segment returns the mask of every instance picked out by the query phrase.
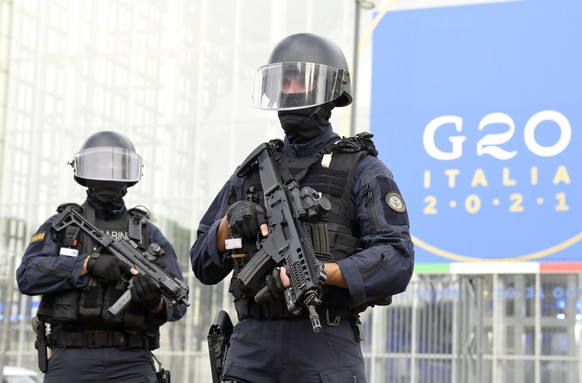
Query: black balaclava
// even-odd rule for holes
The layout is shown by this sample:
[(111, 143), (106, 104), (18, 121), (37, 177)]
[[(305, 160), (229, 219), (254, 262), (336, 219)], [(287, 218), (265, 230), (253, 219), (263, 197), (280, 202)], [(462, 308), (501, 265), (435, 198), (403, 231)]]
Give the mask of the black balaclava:
[(120, 208), (123, 204), (123, 198), (127, 192), (128, 184), (123, 182), (107, 181), (87, 180), (86, 184), (88, 188), (87, 194), (94, 199), (107, 210), (114, 210)]
[(291, 144), (303, 144), (308, 142), (319, 136), (327, 130), (331, 128), (331, 124), (329, 120), (331, 116), (331, 111), (334, 107), (333, 102), (313, 107), (293, 110), (278, 111), (278, 116), (282, 127), (288, 139)]

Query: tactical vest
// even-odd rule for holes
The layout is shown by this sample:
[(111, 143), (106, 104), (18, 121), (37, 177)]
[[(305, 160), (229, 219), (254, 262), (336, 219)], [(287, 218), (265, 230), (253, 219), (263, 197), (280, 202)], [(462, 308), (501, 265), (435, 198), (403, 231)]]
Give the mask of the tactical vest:
[[(360, 228), (356, 218), (357, 214), (355, 197), (352, 192), (355, 168), (359, 160), (367, 154), (378, 156), (369, 132), (346, 138), (322, 150), (311, 157), (301, 158), (282, 158), (292, 177), (302, 186), (309, 186), (324, 196), (330, 201), (332, 209), (322, 217), (321, 222), (317, 224), (308, 224), (316, 256), (322, 262), (339, 261), (357, 252), (360, 247)], [(348, 290), (325, 284), (323, 291), (323, 304), (334, 312), (333, 316), (347, 316), (352, 314), (345, 312), (349, 297)], [(262, 187), (258, 170), (256, 169), (246, 176), (243, 182), (243, 197), (264, 207)], [(246, 291), (237, 281), (236, 275), (238, 271), (235, 265), (230, 291), (235, 296), (235, 307), (240, 308), (236, 303), (246, 296), (256, 293), (256, 291)], [(254, 254), (250, 251), (249, 258)]]
[[(158, 327), (146, 320), (148, 311), (137, 304), (131, 304), (122, 312), (115, 317), (107, 310), (127, 289), (128, 283), (122, 280), (114, 284), (105, 286), (96, 278), (90, 276), (90, 280), (85, 287), (54, 294), (43, 296), (38, 310), (38, 316), (49, 323), (65, 326), (68, 330), (121, 330), (126, 329), (135, 332), (153, 334), (157, 335)], [(103, 221), (95, 218), (94, 209), (86, 202), (82, 207), (83, 214), (87, 220), (93, 223), (105, 233), (115, 238), (120, 239), (126, 236), (136, 242), (141, 250), (145, 250), (149, 245), (147, 226), (147, 213), (138, 209), (131, 209), (120, 220), (110, 221)], [(95, 253), (108, 253), (99, 244), (95, 244), (94, 240), (71, 224), (66, 229), (66, 233), (55, 233), (64, 247), (76, 248), (80, 254), (87, 255)], [(69, 204), (59, 205), (59, 212), (63, 210)]]

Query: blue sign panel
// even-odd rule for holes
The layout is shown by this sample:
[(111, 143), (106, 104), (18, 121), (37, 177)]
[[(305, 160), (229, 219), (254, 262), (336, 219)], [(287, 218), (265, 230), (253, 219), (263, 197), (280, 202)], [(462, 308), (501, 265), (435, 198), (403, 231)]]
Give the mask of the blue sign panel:
[(456, 261), (499, 260), (548, 262), (582, 260), (582, 2), (571, 0), (515, 2), (391, 12), (385, 14), (375, 29), (373, 37), (373, 72), (371, 126), (381, 157), (394, 173), (408, 207), (419, 263), (435, 263)]

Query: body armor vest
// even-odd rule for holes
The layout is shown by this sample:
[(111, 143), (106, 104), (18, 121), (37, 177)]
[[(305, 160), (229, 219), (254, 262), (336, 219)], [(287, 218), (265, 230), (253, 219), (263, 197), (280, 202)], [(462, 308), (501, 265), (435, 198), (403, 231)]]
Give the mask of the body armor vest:
[[(324, 196), (330, 201), (332, 209), (321, 218), (321, 222), (317, 224), (308, 224), (310, 231), (315, 252), (318, 259), (323, 262), (337, 261), (349, 257), (360, 249), (360, 229), (356, 219), (356, 202), (352, 190), (356, 165), (361, 158), (367, 154), (377, 155), (373, 144), (368, 136), (358, 136), (351, 138), (346, 138), (331, 146), (322, 150), (313, 156), (304, 158), (282, 158), (291, 174), (301, 186), (309, 186)], [(344, 316), (346, 303), (350, 299), (347, 290), (334, 286), (324, 285), (323, 290), (323, 303), (329, 309)], [(258, 170), (255, 170), (245, 177), (243, 184), (243, 195), (246, 199), (257, 203), (264, 207), (262, 187)], [(235, 303), (242, 296), (256, 292), (249, 292), (236, 283), (231, 282), (231, 292), (235, 297)], [(233, 281), (237, 280), (236, 276), (239, 269), (235, 264)], [(254, 251), (248, 251), (249, 257), (253, 255)]]
[[(96, 278), (89, 275), (90, 279), (85, 287), (50, 295), (43, 295), (38, 311), (38, 316), (47, 322), (53, 324), (62, 325), (69, 329), (80, 330), (88, 329), (97, 330), (120, 330), (127, 329), (133, 332), (148, 333), (157, 332), (157, 327), (146, 321), (147, 311), (138, 304), (131, 304), (122, 312), (114, 317), (108, 310), (128, 288), (128, 282), (122, 280), (110, 285), (104, 285)], [(85, 203), (82, 210), (85, 217), (106, 234), (117, 239), (132, 239), (137, 243), (141, 251), (149, 246), (147, 232), (147, 214), (140, 210), (132, 209), (119, 220), (107, 221), (96, 219), (94, 211), (90, 204)], [(62, 242), (64, 247), (74, 247), (84, 256), (96, 253), (106, 254), (107, 250), (95, 245), (94, 240), (74, 226), (69, 226)]]

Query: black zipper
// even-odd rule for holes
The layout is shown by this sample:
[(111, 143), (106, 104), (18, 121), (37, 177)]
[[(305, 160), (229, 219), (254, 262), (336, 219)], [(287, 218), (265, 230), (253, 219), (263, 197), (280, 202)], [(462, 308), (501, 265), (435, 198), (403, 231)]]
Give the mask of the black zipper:
[(368, 185), (367, 183), (365, 192), (366, 194), (366, 205), (368, 213), (368, 214), (372, 220), (373, 225), (376, 232), (377, 234), (380, 230), (380, 227), (374, 207), (374, 196), (373, 191), (369, 183)]
[(381, 263), (385, 260), (386, 257), (385, 257), (384, 253), (382, 253), (371, 262), (362, 269), (360, 271), (361, 277), (365, 277), (372, 271)]

